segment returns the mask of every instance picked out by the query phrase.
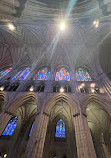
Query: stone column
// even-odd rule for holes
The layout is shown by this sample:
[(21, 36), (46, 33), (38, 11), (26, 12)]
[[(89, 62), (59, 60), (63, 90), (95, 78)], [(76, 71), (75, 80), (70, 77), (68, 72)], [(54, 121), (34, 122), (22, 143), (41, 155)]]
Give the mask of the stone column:
[(47, 127), (49, 116), (49, 114), (42, 112), (39, 114), (38, 114), (34, 123), (34, 125), (31, 136), (27, 145), (27, 148), (25, 154), (25, 158), (42, 158), (44, 145), (46, 133)]
[(77, 152), (78, 158), (96, 158), (96, 156), (92, 140), (90, 132), (87, 121), (86, 115), (81, 113), (78, 113), (74, 115), (74, 119), (75, 133), (76, 140)]

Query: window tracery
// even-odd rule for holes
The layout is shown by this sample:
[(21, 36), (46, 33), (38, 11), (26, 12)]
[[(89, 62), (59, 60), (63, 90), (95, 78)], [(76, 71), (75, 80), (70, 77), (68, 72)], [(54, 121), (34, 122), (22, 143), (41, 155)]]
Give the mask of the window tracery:
[(70, 81), (70, 75), (68, 71), (64, 68), (62, 68), (57, 72), (56, 73), (55, 81), (62, 81), (62, 80), (66, 81)]
[(3, 135), (7, 135), (12, 136), (13, 133), (16, 127), (18, 122), (18, 118), (17, 117), (13, 117), (9, 122), (6, 127), (3, 133), (1, 134)]
[(65, 138), (65, 124), (63, 120), (61, 119), (57, 122), (56, 127), (56, 135), (54, 135), (58, 138)]
[(50, 73), (47, 68), (45, 68), (43, 69), (37, 73), (34, 79), (34, 80), (38, 79), (36, 80), (48, 80), (50, 75)]
[(88, 72), (85, 70), (81, 68), (79, 68), (76, 72), (76, 80), (79, 81), (92, 81), (92, 80)]

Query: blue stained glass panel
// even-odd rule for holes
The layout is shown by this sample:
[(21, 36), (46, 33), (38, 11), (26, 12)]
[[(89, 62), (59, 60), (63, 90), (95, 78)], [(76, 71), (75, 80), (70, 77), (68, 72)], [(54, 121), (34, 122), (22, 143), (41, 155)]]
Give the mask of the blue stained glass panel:
[(22, 71), (19, 71), (13, 78), (12, 80), (14, 80), (18, 79)]
[(57, 123), (56, 126), (56, 132), (55, 136), (58, 138), (65, 138), (65, 124), (61, 118)]
[(0, 79), (1, 79), (9, 73), (12, 69), (13, 68), (9, 68), (9, 69), (4, 70), (6, 71), (1, 71), (0, 74)]
[(56, 72), (56, 75), (55, 80), (58, 81), (62, 81), (62, 80), (66, 81), (70, 81), (70, 75), (68, 71), (63, 68), (61, 68), (59, 72)]
[(32, 128), (33, 130), (34, 122), (31, 127), (31, 129), (29, 135), (30, 136), (31, 136)]
[(76, 77), (77, 81), (92, 81), (92, 80), (88, 72), (85, 70), (81, 68), (79, 68), (76, 72)]
[(13, 117), (9, 122), (4, 131), (2, 134), (3, 135), (7, 135), (12, 136), (13, 133), (16, 127), (18, 122), (18, 118), (17, 117)]
[(20, 71), (16, 74), (12, 80), (25, 80), (28, 76), (30, 72), (30, 68), (26, 68), (24, 71)]
[(48, 80), (50, 75), (50, 71), (49, 73), (47, 68), (46, 68), (42, 70), (38, 72), (39, 73), (35, 76), (34, 81), (35, 79), (40, 80)]

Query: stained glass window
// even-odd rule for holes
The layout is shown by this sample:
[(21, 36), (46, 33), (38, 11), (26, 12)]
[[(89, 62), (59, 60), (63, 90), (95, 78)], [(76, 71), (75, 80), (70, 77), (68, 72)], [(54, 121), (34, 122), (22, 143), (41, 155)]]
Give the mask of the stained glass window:
[(38, 72), (34, 79), (35, 81), (35, 79), (40, 80), (48, 80), (50, 75), (50, 71), (49, 73), (47, 68), (44, 69)]
[(56, 132), (55, 136), (58, 138), (65, 138), (65, 124), (61, 118), (57, 123), (56, 126)]
[(88, 72), (85, 70), (81, 68), (79, 68), (76, 72), (76, 77), (77, 81), (92, 81), (92, 80)]
[(55, 80), (58, 81), (62, 81), (62, 80), (66, 81), (70, 81), (70, 75), (68, 71), (63, 68), (61, 68), (59, 72), (56, 72), (56, 75)]
[(12, 80), (25, 80), (29, 74), (30, 72), (30, 68), (26, 68), (24, 71), (20, 71), (16, 74)]
[(6, 75), (13, 69), (11, 68), (7, 69), (5, 71), (1, 71), (0, 74), (0, 79), (1, 79)]
[(34, 122), (31, 127), (31, 129), (29, 135), (30, 136), (31, 136), (32, 128), (33, 130)]
[(12, 136), (13, 133), (16, 127), (18, 122), (18, 118), (17, 117), (13, 117), (9, 122), (4, 131), (2, 134), (3, 135), (7, 135)]
[(14, 80), (18, 79), (20, 75), (22, 72), (23, 71), (19, 71), (14, 77), (12, 80)]

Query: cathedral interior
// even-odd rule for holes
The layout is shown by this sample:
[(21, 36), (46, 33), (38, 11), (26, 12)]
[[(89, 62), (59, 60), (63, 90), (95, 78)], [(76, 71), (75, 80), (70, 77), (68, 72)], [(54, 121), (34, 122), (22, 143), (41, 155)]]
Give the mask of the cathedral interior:
[(26, 0), (1, 0), (0, 3), (0, 158), (111, 158), (111, 0)]

